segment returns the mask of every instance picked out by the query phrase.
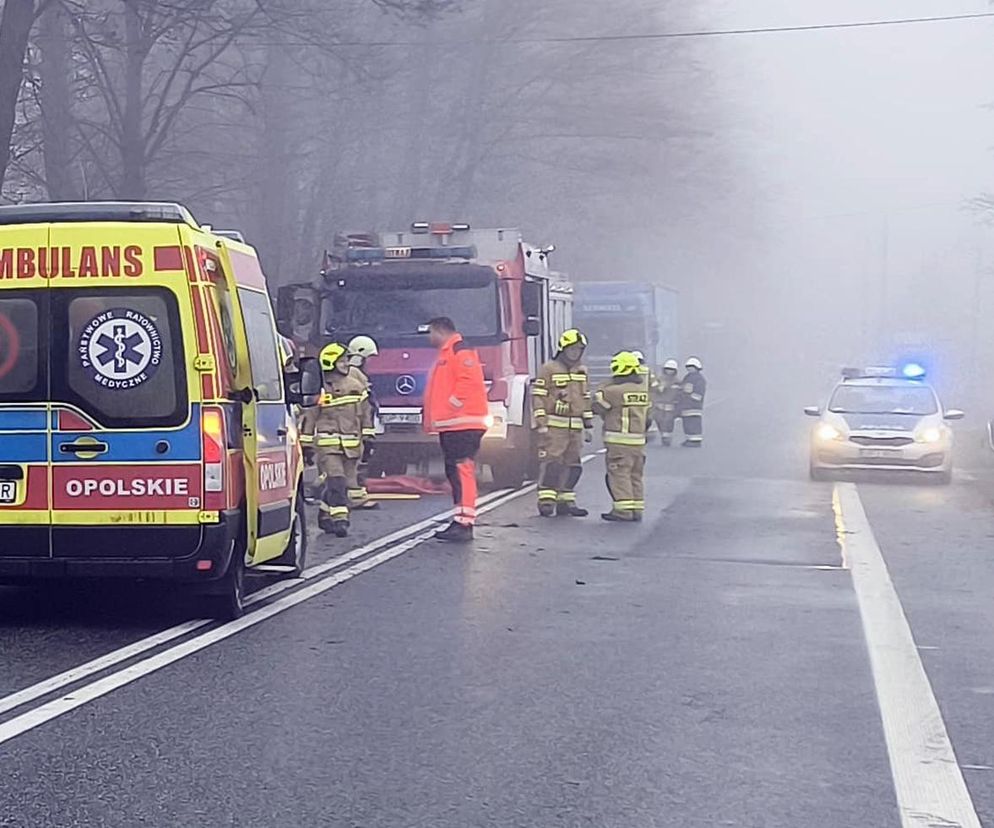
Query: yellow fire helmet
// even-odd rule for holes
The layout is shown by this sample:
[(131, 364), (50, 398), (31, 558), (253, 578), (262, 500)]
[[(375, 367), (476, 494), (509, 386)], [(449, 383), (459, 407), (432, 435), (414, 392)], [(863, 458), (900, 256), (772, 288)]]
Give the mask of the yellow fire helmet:
[(587, 340), (584, 334), (575, 328), (564, 331), (559, 340), (559, 349), (563, 350), (568, 347), (575, 344), (579, 344), (586, 348)]
[(640, 362), (633, 352), (623, 351), (616, 354), (612, 359), (610, 368), (613, 376), (618, 377), (630, 376), (638, 372), (640, 366)]
[(347, 354), (347, 348), (343, 345), (339, 343), (332, 343), (325, 346), (321, 351), (319, 357), (321, 366), (324, 371), (332, 371), (339, 359)]

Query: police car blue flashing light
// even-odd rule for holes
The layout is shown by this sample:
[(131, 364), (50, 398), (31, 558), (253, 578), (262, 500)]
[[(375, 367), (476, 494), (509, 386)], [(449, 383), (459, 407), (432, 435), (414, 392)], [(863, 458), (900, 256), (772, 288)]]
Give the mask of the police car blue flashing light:
[(902, 366), (901, 371), (901, 375), (907, 379), (924, 379), (926, 375), (925, 367), (913, 361)]
[(870, 366), (862, 368), (855, 368), (849, 367), (843, 368), (841, 373), (844, 380), (879, 378), (900, 378), (912, 380), (924, 380), (926, 376), (926, 369), (920, 363), (910, 362), (902, 365), (898, 368), (891, 366)]

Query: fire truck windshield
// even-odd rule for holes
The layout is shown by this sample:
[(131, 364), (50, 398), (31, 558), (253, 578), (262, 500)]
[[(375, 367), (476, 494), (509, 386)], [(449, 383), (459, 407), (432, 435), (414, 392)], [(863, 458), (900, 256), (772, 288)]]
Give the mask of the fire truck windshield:
[(452, 319), (460, 332), (468, 339), (485, 340), (497, 339), (500, 334), (498, 293), (496, 279), (483, 285), (434, 287), (429, 284), (376, 286), (351, 283), (337, 288), (326, 298), (324, 311), (325, 335), (344, 340), (355, 334), (368, 334), (381, 343), (422, 337), (419, 328), (435, 317), (446, 316)]

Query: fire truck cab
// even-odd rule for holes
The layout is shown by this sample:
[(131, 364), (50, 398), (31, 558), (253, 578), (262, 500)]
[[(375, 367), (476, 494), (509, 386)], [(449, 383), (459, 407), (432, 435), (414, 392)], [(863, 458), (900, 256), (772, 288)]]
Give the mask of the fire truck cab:
[(380, 424), (373, 473), (404, 473), (411, 464), (424, 468), (437, 452), (437, 441), (422, 429), (423, 392), (436, 355), (427, 340), (427, 322), (437, 316), (451, 317), (467, 342), (479, 351), (487, 379), (492, 423), (484, 439), (480, 461), (490, 467), (497, 486), (517, 486), (529, 475), (533, 462), (528, 385), (538, 366), (553, 353), (560, 333), (572, 325), (572, 284), (548, 268), (550, 251), (526, 243), (517, 229), (472, 229), (468, 224), (414, 223), (408, 231), (340, 234), (324, 256), (324, 265), (317, 283), (289, 285), (279, 291), (278, 305), (280, 328), (306, 353), (314, 353), (331, 340), (346, 343), (354, 336), (365, 333), (377, 341), (380, 353), (365, 366), (380, 407)]

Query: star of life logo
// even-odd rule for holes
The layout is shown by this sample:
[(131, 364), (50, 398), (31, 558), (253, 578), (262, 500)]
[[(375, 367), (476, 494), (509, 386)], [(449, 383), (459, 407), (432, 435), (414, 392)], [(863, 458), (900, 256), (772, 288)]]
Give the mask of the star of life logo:
[(162, 337), (152, 319), (138, 311), (125, 308), (114, 308), (103, 312), (92, 318), (84, 327), (79, 338), (77, 352), (82, 366), (91, 380), (102, 387), (113, 390), (131, 389), (142, 385), (152, 377), (162, 362)]

